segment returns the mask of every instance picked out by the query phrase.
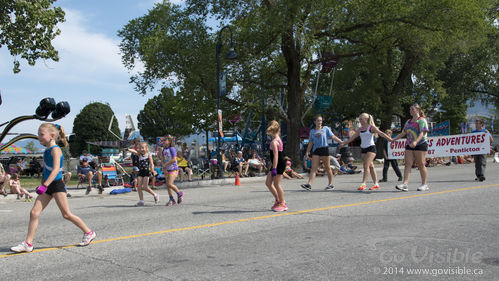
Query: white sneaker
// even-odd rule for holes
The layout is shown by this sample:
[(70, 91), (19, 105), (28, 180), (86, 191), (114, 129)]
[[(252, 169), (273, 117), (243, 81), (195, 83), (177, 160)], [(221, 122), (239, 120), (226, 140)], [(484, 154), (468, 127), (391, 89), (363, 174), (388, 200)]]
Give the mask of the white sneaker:
[(429, 189), (429, 187), (425, 184), (426, 185), (422, 185), (416, 190), (421, 191), (428, 191)]
[(398, 184), (397, 186), (396, 184), (396, 189), (399, 190), (407, 192), (408, 190), (408, 186), (405, 184)]
[(145, 204), (143, 200), (141, 200), (137, 202), (135, 206), (145, 206)]
[(10, 250), (14, 252), (32, 252), (33, 248), (33, 246), (28, 246), (26, 242), (24, 240), (22, 243), (16, 246), (11, 248)]
[(331, 184), (330, 184), (324, 188), (326, 189), (324, 190), (330, 190), (334, 189), (334, 186)]
[(92, 240), (96, 237), (96, 233), (93, 231), (92, 230), (90, 234), (84, 234), (83, 238), (81, 243), (79, 243), (79, 246), (85, 246), (89, 245)]

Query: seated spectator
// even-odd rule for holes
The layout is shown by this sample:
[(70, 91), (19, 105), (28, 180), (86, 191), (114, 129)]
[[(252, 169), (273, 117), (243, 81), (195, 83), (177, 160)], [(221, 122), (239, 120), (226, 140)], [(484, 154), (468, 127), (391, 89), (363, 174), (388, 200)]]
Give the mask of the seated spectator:
[(7, 196), (7, 192), (5, 190), (6, 186), (10, 183), (10, 179), (11, 177), (4, 169), (4, 168), (3, 164), (0, 163), (0, 183), (2, 186), (1, 185), (0, 195), (1, 193), (4, 197)]
[(238, 151), (237, 153), (233, 150), (231, 150), (231, 160), (230, 167), (232, 171), (237, 172), (239, 176), (243, 177), (246, 175), (247, 177), (247, 174), (249, 166), (247, 162), (245, 160), (242, 155), (243, 155), (242, 151)]
[(20, 175), (24, 175), (26, 173), (27, 165), (23, 158), (18, 158), (16, 165), (18, 174)]
[(286, 162), (286, 166), (283, 175), (284, 178), (290, 179), (294, 178), (303, 179), (303, 177), (299, 174), (294, 171), (291, 166), (292, 166), (292, 163), (290, 158), (286, 156), (285, 158), (284, 158)]
[(222, 160), (224, 171), (225, 173), (227, 170), (229, 166), (230, 168), (230, 162), (228, 158), (226, 157), (225, 150), (222, 149), (221, 152), (222, 156)]
[[(354, 157), (339, 157), (337, 158), (338, 162), (341, 166), (339, 170), (339, 173), (346, 174), (354, 174), (361, 173), (361, 171), (357, 170), (357, 166), (353, 166)], [(344, 162), (344, 160), (348, 161), (349, 162)]]
[(82, 155), (80, 157), (80, 163), (83, 163), (83, 160), (87, 160), (88, 164), (93, 168), (96, 169), (97, 163), (95, 163), (93, 155), (89, 154), (87, 150), (83, 150), (82, 153)]
[(264, 168), (265, 164), (258, 159), (257, 157), (257, 153), (255, 152), (253, 153), (252, 153), (251, 157), (248, 161), (249, 168), (251, 168), (257, 170), (259, 174), (261, 174)]
[(330, 166), (332, 170), (334, 175), (338, 174), (339, 173), (341, 169), (341, 165), (340, 165), (339, 161), (341, 161), (341, 154), (337, 154), (337, 156), (336, 157), (332, 156), (330, 158)]
[(91, 166), (90, 166), (88, 161), (85, 157), (82, 161), (82, 164), (78, 167), (77, 172), (78, 176), (82, 182), (87, 181), (88, 181), (88, 185), (86, 193), (87, 195), (90, 193), (92, 185), (92, 179), (97, 178), (98, 182), (99, 194), (102, 194), (103, 190), (102, 183), (102, 173), (101, 171), (97, 171)]
[(10, 189), (12, 194), (17, 194), (17, 199), (21, 199), (23, 196), (24, 195), (26, 200), (29, 200), (33, 198), (33, 196), (29, 194), (29, 192), (25, 189), (21, 187), (21, 185), (18, 174), (13, 174), (10, 181)]
[(178, 154), (177, 157), (177, 164), (179, 168), (179, 178), (180, 182), (183, 182), (183, 178), (184, 172), (188, 175), (188, 181), (191, 182), (192, 180), (192, 170), (188, 161), (184, 158), (182, 154)]
[(42, 171), (42, 167), (41, 165), (36, 158), (32, 158), (31, 162), (30, 163), (30, 167), (29, 174), (32, 178), (36, 173), (37, 177), (39, 177)]

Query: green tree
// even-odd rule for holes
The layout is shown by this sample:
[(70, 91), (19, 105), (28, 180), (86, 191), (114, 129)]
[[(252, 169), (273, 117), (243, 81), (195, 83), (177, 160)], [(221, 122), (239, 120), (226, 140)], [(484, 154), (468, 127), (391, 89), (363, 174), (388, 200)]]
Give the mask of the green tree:
[(33, 66), (38, 59), (50, 59), (55, 61), (59, 60), (58, 53), (52, 45), (52, 40), (61, 33), (56, 24), (64, 22), (65, 12), (59, 7), (53, 7), (52, 4), (57, 0), (3, 0), (0, 4), (0, 47), (7, 46), (11, 55), (14, 56), (14, 73), (20, 72), (20, 64), (18, 57), (26, 60), (28, 64)]
[[(213, 53), (218, 34), (209, 34), (204, 19), (208, 16), (233, 27), (235, 47), (240, 56), (236, 62), (228, 66), (228, 81), (235, 81), (238, 85), (232, 93), (224, 98), (222, 108), (243, 108), (253, 106), (255, 98), (263, 95), (268, 106), (264, 108), (255, 106), (261, 112), (274, 111), (267, 116), (287, 120), (287, 139), (286, 154), (291, 156), (294, 162), (299, 162), (299, 130), (302, 125), (304, 110), (313, 100), (311, 86), (324, 52), (332, 50), (340, 60), (334, 83), (334, 103), (331, 110), (353, 116), (366, 111), (382, 119), (384, 126), (390, 122), (393, 114), (403, 116), (408, 114), (408, 106), (416, 100), (428, 107), (435, 104), (438, 96), (446, 94), (436, 74), (450, 54), (456, 50), (466, 50), (482, 41), (485, 27), (491, 24), (485, 13), (492, 7), (493, 0), (451, 1), (424, 0), (408, 2), (400, 0), (382, 1), (355, 0), (351, 1), (280, 1), (276, 0), (258, 1), (243, 0), (229, 1), (186, 1), (185, 9), (171, 4), (158, 4), (146, 16), (133, 20), (121, 31), (123, 60), (129, 68), (133, 68), (138, 58), (145, 64), (145, 71), (131, 78), (140, 90), (150, 89), (159, 80), (175, 77), (177, 84), (187, 89), (202, 88), (191, 92), (214, 98), (216, 92), (215, 65)], [(273, 101), (279, 100), (280, 89), (285, 91), (284, 107)], [(224, 33), (221, 38), (226, 42), (228, 34)]]
[(162, 93), (150, 99), (145, 105), (143, 110), (141, 110), (137, 117), (138, 121), (138, 127), (140, 130), (142, 136), (150, 142), (154, 142), (157, 136), (161, 136), (170, 135), (180, 137), (188, 135), (194, 132), (196, 128), (192, 125), (195, 123), (196, 116), (191, 114), (191, 110), (186, 110), (186, 106), (188, 103), (183, 95), (175, 95), (172, 89), (167, 88), (163, 88)]
[(36, 153), (38, 149), (35, 146), (35, 145), (34, 141), (30, 141), (25, 147), (27, 150), (34, 152), (32, 153)]
[[(118, 139), (112, 133), (108, 131), (109, 124), (114, 115), (114, 113), (109, 104), (105, 104), (98, 102), (94, 102), (85, 106), (75, 118), (73, 125), (73, 132), (75, 135), (75, 141), (71, 144), (70, 149), (72, 155), (80, 155), (82, 151), (87, 149), (87, 141), (99, 141), (112, 140), (117, 141)], [(120, 137), (119, 125), (115, 117), (111, 127), (112, 132)], [(100, 153), (100, 147), (94, 147), (95, 150), (90, 151), (94, 154)]]

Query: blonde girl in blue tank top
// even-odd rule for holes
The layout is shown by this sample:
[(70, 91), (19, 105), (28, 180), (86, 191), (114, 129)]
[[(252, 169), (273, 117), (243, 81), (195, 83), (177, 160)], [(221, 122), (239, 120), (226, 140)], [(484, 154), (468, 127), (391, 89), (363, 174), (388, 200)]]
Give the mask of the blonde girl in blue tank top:
[(376, 127), (372, 116), (366, 113), (362, 113), (358, 118), (361, 126), (355, 132), (350, 138), (350, 139), (344, 142), (344, 146), (359, 137), (361, 138), (361, 154), (363, 161), (363, 167), (364, 171), (363, 176), (363, 180), (361, 184), (358, 189), (360, 191), (367, 189), (366, 184), (370, 174), (374, 183), (374, 185), (368, 189), (371, 190), (375, 190), (379, 189), (378, 179), (374, 166), (373, 161), (376, 155), (376, 148), (374, 138), (377, 134), (389, 141), (392, 141), (391, 137), (387, 135)]
[(64, 132), (61, 126), (48, 123), (44, 123), (39, 127), (38, 134), (38, 141), (48, 149), (44, 152), (43, 167), (43, 175), (41, 184), (37, 189), (38, 196), (30, 213), (30, 220), (26, 240), (17, 246), (10, 248), (14, 252), (31, 252), (33, 249), (33, 239), (38, 226), (39, 218), (41, 213), (54, 197), (64, 219), (67, 219), (81, 229), (84, 234), (82, 242), (78, 245), (83, 246), (88, 245), (96, 236), (95, 232), (89, 228), (79, 217), (71, 213), (66, 195), (66, 189), (62, 177), (61, 169), (63, 161), (63, 157), (61, 149), (56, 143), (59, 138), (65, 146), (67, 143)]

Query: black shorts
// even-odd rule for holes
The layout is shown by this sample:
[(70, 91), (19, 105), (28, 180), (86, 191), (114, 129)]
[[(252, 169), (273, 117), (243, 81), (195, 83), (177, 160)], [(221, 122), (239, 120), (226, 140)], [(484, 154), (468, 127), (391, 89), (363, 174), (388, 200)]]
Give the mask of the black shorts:
[(408, 145), (404, 148), (407, 150), (418, 151), (427, 151), (428, 149), (428, 145), (425, 141), (424, 143), (420, 144), (417, 145), (413, 148)]
[(376, 147), (377, 146), (373, 145), (365, 148), (361, 148), (361, 153), (364, 154), (370, 152), (374, 153), (376, 154), (377, 152)]
[(48, 187), (45, 193), (51, 196), (55, 193), (58, 192), (62, 192), (66, 193), (67, 192), (66, 187), (62, 179), (61, 179), (53, 181)]
[(329, 148), (327, 147), (322, 147), (315, 149), (312, 154), (312, 155), (325, 156), (329, 156)]
[(138, 175), (138, 177), (149, 177), (151, 173), (150, 172), (149, 170), (139, 170)]

